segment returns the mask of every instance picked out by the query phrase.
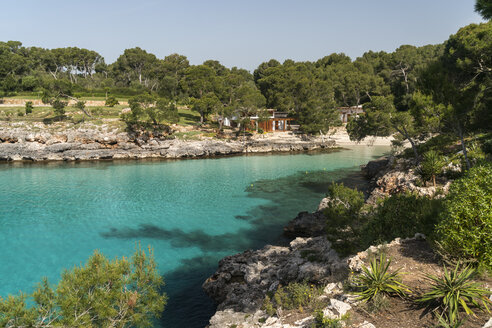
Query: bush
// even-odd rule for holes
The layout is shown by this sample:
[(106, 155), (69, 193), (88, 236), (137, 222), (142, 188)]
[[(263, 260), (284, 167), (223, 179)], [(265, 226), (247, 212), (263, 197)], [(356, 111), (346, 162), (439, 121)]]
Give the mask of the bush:
[(327, 196), (330, 200), (323, 212), (327, 219), (326, 224), (327, 238), (332, 242), (334, 249), (342, 255), (347, 255), (355, 250), (358, 233), (360, 226), (360, 217), (359, 213), (364, 203), (364, 197), (362, 192), (346, 187), (342, 184), (337, 184), (333, 183), (328, 189)]
[(105, 106), (109, 107), (113, 107), (119, 104), (118, 100), (113, 96), (110, 96), (106, 99)]
[(487, 304), (492, 302), (487, 298), (491, 293), (489, 290), (481, 288), (478, 283), (473, 282), (473, 278), (475, 274), (475, 270), (468, 266), (460, 270), (460, 264), (453, 270), (449, 272), (445, 266), (443, 275), (440, 277), (428, 275), (427, 278), (431, 282), (432, 286), (431, 290), (420, 297), (418, 301), (427, 305), (431, 308), (437, 307), (441, 310), (440, 319), (447, 324), (452, 326), (459, 323), (459, 309), (464, 310), (467, 315), (475, 315), (470, 307), (473, 306), (481, 309), (484, 308), (489, 311)]
[(328, 318), (324, 316), (323, 311), (319, 310), (315, 311), (314, 319), (314, 323), (311, 328), (340, 328), (344, 327), (343, 322), (342, 324), (342, 319), (334, 319)]
[(376, 242), (388, 242), (397, 237), (405, 238), (412, 237), (418, 232), (427, 235), (432, 235), (436, 224), (438, 223), (439, 214), (442, 210), (442, 200), (438, 199), (434, 199), (409, 193), (396, 194), (383, 200), (368, 216), (368, 220), (362, 230), (361, 236), (364, 240), (364, 247)]
[(451, 185), (449, 193), (444, 203), (444, 208), (440, 217), (441, 221), (437, 227), (437, 240), (444, 250), (451, 256), (466, 259), (471, 259), (488, 269), (492, 269), (492, 165), (477, 166), (468, 171), (464, 177), (456, 181)]
[(25, 104), (25, 113), (26, 115), (32, 113), (33, 109), (33, 102), (31, 101), (27, 101)]
[(375, 257), (370, 263), (370, 268), (363, 266), (362, 268), (363, 272), (352, 279), (353, 286), (357, 291), (353, 293), (359, 296), (359, 299), (365, 302), (370, 301), (376, 297), (384, 295), (391, 296), (395, 295), (404, 296), (411, 291), (403, 284), (402, 285), (399, 275), (399, 269), (390, 273), (388, 270), (392, 260), (387, 260), (385, 255), (381, 254), (378, 261)]
[(59, 100), (60, 99), (56, 99), (51, 102), (52, 107), (54, 110), (54, 114), (61, 117), (64, 116), (65, 112), (65, 108), (67, 104), (67, 102)]
[(74, 104), (74, 108), (81, 109), (79, 110), (84, 110), (85, 108), (85, 106), (86, 102), (84, 101), (78, 101)]
[(290, 282), (286, 287), (279, 286), (271, 299), (267, 294), (263, 303), (263, 308), (269, 315), (273, 315), (276, 311), (276, 309), (281, 308), (287, 310), (297, 309), (302, 312), (304, 307), (309, 307), (316, 299), (322, 293), (322, 289), (306, 282), (301, 283), (295, 282)]

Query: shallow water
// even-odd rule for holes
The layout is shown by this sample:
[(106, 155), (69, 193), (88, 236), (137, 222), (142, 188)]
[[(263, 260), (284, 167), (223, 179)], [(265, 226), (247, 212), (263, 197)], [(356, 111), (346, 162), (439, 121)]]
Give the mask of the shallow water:
[(348, 150), (326, 153), (244, 156), (210, 159), (171, 161), (149, 161), (0, 165), (0, 295), (17, 294), (20, 290), (30, 292), (35, 283), (45, 276), (56, 283), (62, 270), (84, 262), (96, 248), (109, 257), (132, 255), (136, 242), (153, 246), (160, 271), (165, 276), (166, 288), (170, 300), (161, 321), (162, 327), (204, 327), (214, 310), (214, 305), (201, 290), (201, 284), (216, 269), (219, 258), (251, 248), (259, 248), (267, 243), (282, 242), (282, 227), (300, 211), (313, 211), (326, 191), (327, 183), (345, 178), (359, 169), (359, 165), (388, 151), (388, 147), (355, 146)]

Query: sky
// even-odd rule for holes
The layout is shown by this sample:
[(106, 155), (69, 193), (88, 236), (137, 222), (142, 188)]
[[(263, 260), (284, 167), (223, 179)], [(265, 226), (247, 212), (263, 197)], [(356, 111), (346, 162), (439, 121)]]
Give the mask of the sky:
[(126, 48), (140, 47), (162, 58), (175, 52), (187, 56), (191, 64), (199, 64), (208, 59), (219, 60), (224, 66), (245, 68), (252, 71), (260, 64), (273, 58), (283, 62), (286, 58), (298, 61), (313, 61), (335, 52), (343, 52), (354, 59), (369, 50), (391, 52), (402, 44), (421, 45), (441, 43), (463, 26), (481, 22), (480, 16), (474, 12), (474, 0), (172, 0), (18, 0), (0, 0), (0, 41), (16, 40), (22, 42), (24, 46), (37, 46), (47, 48), (74, 46), (95, 50), (103, 56), (107, 63), (113, 63)]

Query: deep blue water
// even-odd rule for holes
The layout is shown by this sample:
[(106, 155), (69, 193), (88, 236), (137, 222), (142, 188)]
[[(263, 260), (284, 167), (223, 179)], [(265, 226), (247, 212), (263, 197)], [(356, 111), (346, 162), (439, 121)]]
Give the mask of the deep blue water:
[(359, 165), (387, 151), (387, 147), (356, 146), (348, 150), (328, 153), (245, 156), (197, 160), (29, 164), (0, 164), (0, 295), (16, 294), (20, 291), (30, 292), (35, 283), (46, 275), (52, 283), (58, 281), (62, 270), (82, 263), (97, 249), (110, 257), (132, 255), (136, 242), (153, 247), (160, 270), (165, 277), (167, 293), (170, 299), (162, 320), (162, 327), (204, 327), (214, 310), (214, 305), (201, 290), (201, 284), (216, 269), (219, 258), (251, 248), (258, 248), (268, 243), (282, 241), (282, 227), (300, 211), (313, 211), (326, 191), (327, 183), (345, 178), (359, 169)]

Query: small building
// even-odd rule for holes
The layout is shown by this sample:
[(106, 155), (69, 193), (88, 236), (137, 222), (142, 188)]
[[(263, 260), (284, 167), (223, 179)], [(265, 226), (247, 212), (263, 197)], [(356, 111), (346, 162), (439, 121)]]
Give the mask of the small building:
[(273, 109), (267, 109), (270, 115), (267, 121), (258, 122), (259, 116), (254, 116), (250, 117), (252, 125), (256, 128), (256, 126), (261, 129), (265, 132), (286, 131), (292, 130), (293, 128), (292, 124), (293, 118), (289, 118), (287, 112), (280, 112)]
[[(273, 109), (267, 109), (270, 115), (269, 114), (268, 120), (259, 122), (259, 116), (250, 116), (250, 125), (247, 129), (251, 130), (255, 130), (258, 128), (266, 132), (277, 132), (295, 130), (299, 127), (293, 124), (293, 118), (289, 118), (287, 112), (280, 112)], [(232, 117), (224, 118), (224, 126), (235, 126), (238, 119), (237, 115)]]
[(339, 107), (338, 109), (340, 113), (340, 118), (341, 120), (344, 124), (348, 122), (351, 116), (356, 116), (359, 114), (363, 113), (363, 109), (362, 105), (357, 105), (359, 106), (343, 107)]

